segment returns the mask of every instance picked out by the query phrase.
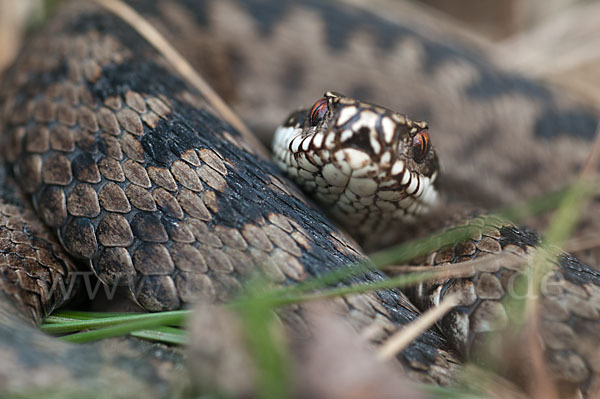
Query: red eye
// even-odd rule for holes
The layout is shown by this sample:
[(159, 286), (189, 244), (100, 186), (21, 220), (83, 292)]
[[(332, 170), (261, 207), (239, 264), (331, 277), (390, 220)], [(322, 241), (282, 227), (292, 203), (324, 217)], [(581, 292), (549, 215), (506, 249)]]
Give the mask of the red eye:
[(328, 109), (327, 102), (327, 98), (322, 98), (316, 102), (310, 110), (309, 119), (311, 126), (315, 126), (321, 121), (322, 121)]
[(412, 144), (412, 149), (413, 153), (412, 155), (415, 162), (420, 163), (425, 159), (429, 151), (430, 147), (430, 139), (427, 130), (424, 130), (419, 132), (414, 136)]

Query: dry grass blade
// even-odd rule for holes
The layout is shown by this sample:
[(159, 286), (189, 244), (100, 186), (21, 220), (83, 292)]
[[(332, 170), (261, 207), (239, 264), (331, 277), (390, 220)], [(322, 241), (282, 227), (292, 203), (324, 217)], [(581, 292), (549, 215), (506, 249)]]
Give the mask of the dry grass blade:
[(597, 171), (600, 158), (600, 123), (599, 121), (596, 131), (595, 135), (595, 139), (588, 155), (580, 173), (580, 178), (588, 178), (592, 179), (597, 175)]
[(500, 253), (455, 264), (448, 264), (432, 266), (415, 266), (405, 265), (401, 266), (391, 265), (380, 268), (387, 273), (393, 275), (409, 273), (426, 273), (430, 272), (431, 276), (423, 279), (422, 282), (431, 281), (443, 281), (454, 278), (465, 278), (470, 277), (479, 272), (497, 269), (499, 261), (505, 267), (514, 267), (529, 261), (533, 256), (534, 251), (532, 251), (525, 256), (516, 254), (508, 251), (502, 251)]
[(416, 338), (429, 328), (446, 313), (459, 303), (459, 295), (448, 295), (440, 302), (438, 306), (430, 309), (413, 322), (403, 328), (389, 338), (379, 349), (377, 355), (377, 359), (384, 361), (392, 358), (401, 351)]
[(200, 75), (196, 71), (186, 59), (145, 19), (132, 8), (126, 4), (119, 0), (96, 0), (96, 2), (125, 21), (156, 49), (184, 79), (206, 97), (207, 101), (235, 128), (264, 156), (268, 156), (268, 152), (224, 101)]
[(553, 381), (539, 340), (540, 334), (540, 330), (539, 301), (535, 300), (530, 304), (534, 307), (529, 309), (527, 314), (530, 315), (527, 326), (525, 328), (525, 335), (526, 345), (530, 350), (530, 359), (532, 371), (532, 375), (531, 384), (529, 390), (531, 397), (537, 399), (558, 399), (558, 391)]

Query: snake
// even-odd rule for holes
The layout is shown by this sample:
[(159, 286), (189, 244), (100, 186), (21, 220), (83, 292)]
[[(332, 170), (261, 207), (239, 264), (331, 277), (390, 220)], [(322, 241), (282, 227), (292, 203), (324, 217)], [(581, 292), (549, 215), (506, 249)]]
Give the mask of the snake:
[[(170, 397), (178, 359), (146, 343), (126, 341), (77, 347), (44, 335), (35, 328), (47, 314), (72, 299), (55, 288), (73, 282), (73, 292), (92, 275), (108, 286), (118, 286), (147, 311), (177, 309), (202, 301), (223, 304), (243, 291), (243, 282), (257, 270), (279, 285), (295, 284), (367, 260), (363, 250), (344, 230), (365, 229), (355, 237), (360, 242), (374, 227), (384, 229), (391, 218), (408, 224), (444, 197), (449, 210), (474, 205), (490, 209), (555, 188), (575, 174), (587, 155), (596, 127), (597, 113), (583, 105), (559, 95), (554, 89), (495, 68), (446, 31), (418, 24), (419, 8), (393, 17), (345, 3), (252, 1), (157, 2), (140, 0), (128, 2), (188, 58), (261, 139), (284, 119), (274, 142), (275, 162), (268, 159), (257, 140), (239, 128), (207, 94), (190, 85), (156, 49), (128, 23), (98, 4), (67, 3), (32, 37), (3, 78), (0, 105), (2, 155), (0, 225), (1, 307), (0, 352), (3, 393), (75, 390), (113, 389), (116, 396)], [(419, 287), (421, 304), (437, 304), (448, 291), (463, 292), (461, 303), (440, 322), (455, 333), (446, 338), (433, 326), (408, 345), (396, 359), (406, 375), (413, 380), (448, 385), (456, 381), (462, 358), (491, 330), (489, 319), (502, 313), (506, 281), (519, 267), (507, 263), (461, 279)], [(562, 276), (561, 295), (543, 302), (542, 320), (547, 361), (565, 390), (589, 392), (597, 385), (600, 363), (593, 349), (598, 330), (600, 273), (569, 254), (556, 259), (553, 278)], [(356, 330), (378, 325), (375, 345), (420, 316), (420, 312), (400, 289), (392, 289), (341, 297), (336, 307)], [(539, 236), (529, 230), (496, 222), (489, 227), (465, 242), (437, 250), (424, 264), (459, 262), (502, 251), (525, 255), (539, 242)], [(386, 275), (370, 266), (362, 274), (348, 277), (346, 284), (385, 281)], [(308, 328), (300, 307), (285, 316), (297, 329)], [(314, 195), (310, 199), (291, 183), (275, 163), (283, 164), (287, 172)], [(374, 104), (378, 103), (429, 121), (423, 123)], [(315, 104), (310, 108), (285, 115), (300, 104)], [(579, 228), (584, 231), (595, 226), (592, 217)], [(591, 263), (596, 254), (582, 253), (582, 258)], [(325, 202), (326, 212), (313, 201)], [(336, 153), (342, 142), (350, 144)]]

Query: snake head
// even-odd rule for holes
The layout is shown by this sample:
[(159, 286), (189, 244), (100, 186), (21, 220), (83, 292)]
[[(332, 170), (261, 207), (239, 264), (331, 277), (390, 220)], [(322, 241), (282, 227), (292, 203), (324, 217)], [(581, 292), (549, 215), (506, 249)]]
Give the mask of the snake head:
[(426, 213), (436, 203), (438, 195), (436, 185), (439, 169), (438, 159), (429, 136), (427, 123), (413, 120), (385, 108), (353, 99), (334, 92), (328, 92), (310, 108), (294, 112), (276, 132), (273, 143), (273, 149), (278, 165), (347, 227), (359, 227), (366, 232), (391, 220), (413, 221), (417, 215)]

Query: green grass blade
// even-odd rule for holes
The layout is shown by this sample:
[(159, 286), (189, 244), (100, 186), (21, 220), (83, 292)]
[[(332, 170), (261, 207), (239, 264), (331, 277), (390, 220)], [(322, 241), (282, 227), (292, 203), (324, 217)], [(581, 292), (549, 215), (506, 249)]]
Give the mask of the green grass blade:
[(93, 319), (124, 316), (133, 315), (145, 314), (146, 313), (124, 312), (93, 312), (85, 311), (63, 310), (62, 309), (52, 313), (53, 316), (63, 317), (66, 318), (84, 320)]
[(79, 320), (62, 323), (52, 324), (44, 324), (39, 328), (44, 332), (53, 334), (80, 331), (84, 329), (96, 329), (136, 321), (142, 322), (147, 320), (151, 322), (156, 321), (158, 325), (162, 324), (177, 325), (182, 325), (185, 319), (192, 312), (188, 310), (180, 310), (178, 311), (173, 311), (157, 313), (139, 314), (127, 314), (123, 316), (115, 316), (97, 319)]
[(184, 317), (189, 315), (189, 311), (177, 311), (175, 312), (165, 312), (154, 314), (150, 314), (156, 316), (151, 318), (138, 318), (134, 321), (124, 322), (106, 327), (84, 332), (64, 336), (59, 339), (68, 342), (81, 343), (94, 341), (128, 334), (134, 331), (151, 329), (163, 325), (177, 325), (182, 323)]
[(172, 328), (165, 326), (160, 326), (150, 330), (131, 331), (130, 335), (135, 337), (169, 344), (180, 345), (187, 345), (188, 341), (186, 333), (180, 329)]

